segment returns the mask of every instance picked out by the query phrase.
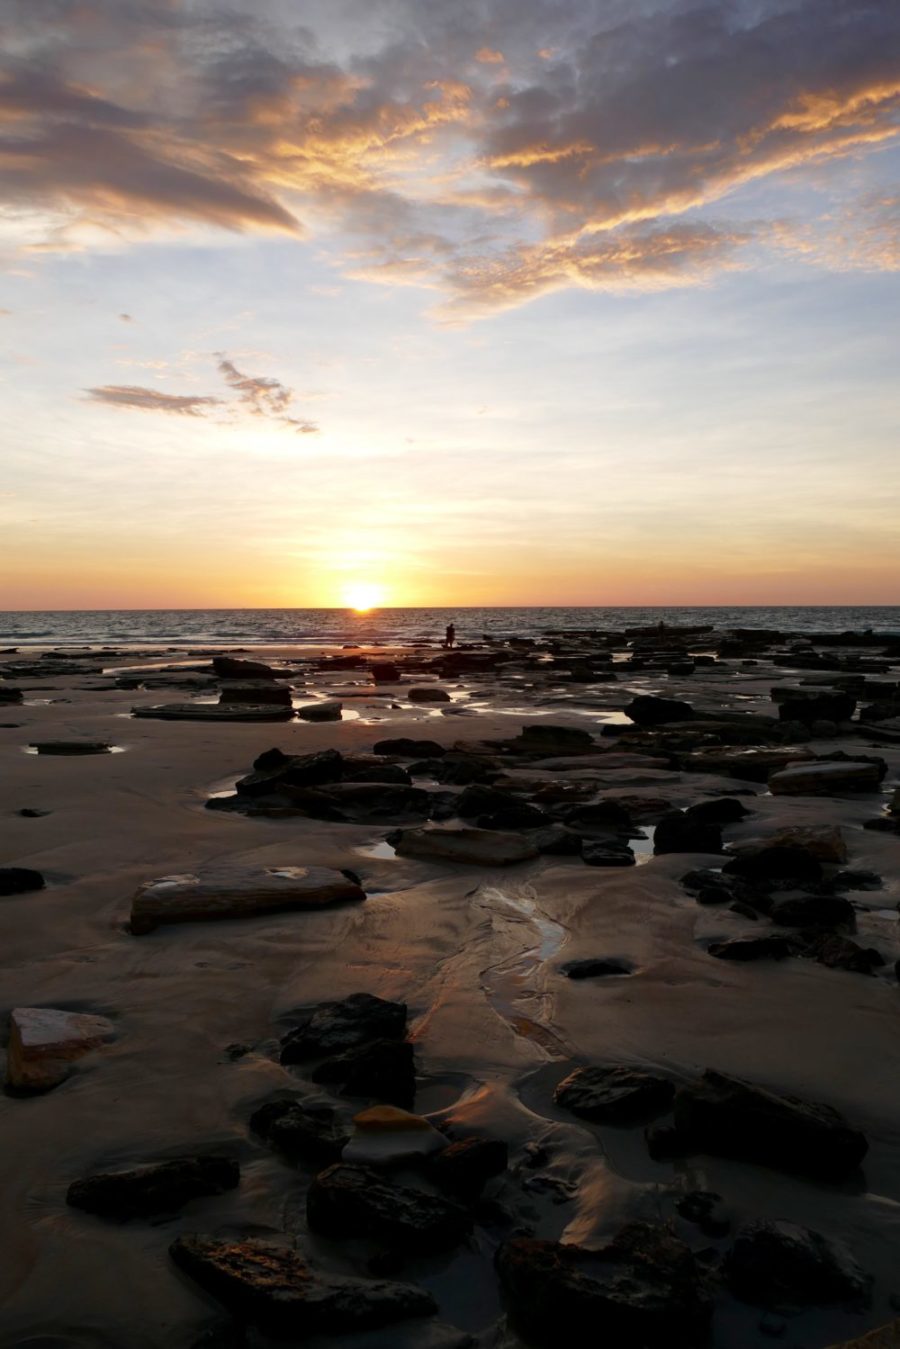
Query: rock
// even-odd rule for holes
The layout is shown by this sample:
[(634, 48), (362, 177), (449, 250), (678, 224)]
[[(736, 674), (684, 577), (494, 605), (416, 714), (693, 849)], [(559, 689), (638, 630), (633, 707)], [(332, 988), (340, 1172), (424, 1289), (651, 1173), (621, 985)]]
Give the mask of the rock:
[(820, 862), (828, 864), (842, 864), (848, 861), (848, 849), (841, 828), (833, 825), (818, 826), (799, 826), (783, 828), (765, 839), (757, 842), (738, 845), (733, 850), (737, 856), (745, 856), (754, 851), (760, 852), (770, 848), (798, 849)]
[(876, 763), (850, 760), (821, 760), (810, 763), (795, 764), (773, 773), (769, 779), (769, 788), (773, 795), (841, 795), (849, 793), (878, 791), (883, 774)]
[(375, 683), (395, 683), (400, 681), (401, 673), (397, 665), (390, 662), (373, 663), (369, 667), (369, 671)]
[(231, 1240), (199, 1235), (178, 1236), (169, 1251), (174, 1263), (239, 1318), (258, 1326), (263, 1332), (277, 1338), (303, 1338), (319, 1334), (352, 1334), (412, 1317), (429, 1316), (437, 1309), (431, 1295), (411, 1285), (315, 1273), (296, 1249), (254, 1238)]
[(190, 1156), (140, 1166), (119, 1172), (93, 1174), (73, 1182), (69, 1187), (66, 1198), (67, 1205), (104, 1217), (123, 1220), (175, 1212), (194, 1199), (219, 1194), (236, 1187), (240, 1178), (239, 1165), (234, 1159), (218, 1156)]
[(275, 750), (269, 751), (254, 762), (254, 772), (238, 780), (234, 788), (241, 796), (261, 796), (286, 788), (302, 788), (329, 785), (341, 780), (345, 770), (345, 760), (338, 750), (330, 749), (300, 756), (286, 756)]
[(853, 932), (856, 927), (855, 909), (847, 899), (836, 895), (800, 894), (774, 900), (768, 910), (768, 915), (775, 924), (788, 927), (831, 928), (841, 927)]
[(582, 845), (582, 858), (586, 865), (605, 868), (629, 866), (635, 865), (635, 856), (632, 850), (625, 844), (598, 840), (584, 839)]
[(833, 1242), (816, 1232), (792, 1223), (756, 1221), (740, 1227), (724, 1265), (726, 1276), (732, 1292), (743, 1301), (771, 1308), (862, 1302), (866, 1299), (868, 1284), (866, 1277), (842, 1243)]
[(832, 877), (830, 884), (835, 892), (839, 894), (842, 890), (861, 891), (876, 891), (882, 889), (884, 884), (883, 879), (875, 871), (865, 870), (847, 870), (838, 873)]
[(323, 1103), (310, 1103), (297, 1098), (283, 1098), (266, 1102), (251, 1115), (249, 1123), (252, 1129), (291, 1161), (305, 1161), (321, 1166), (329, 1165), (339, 1160), (349, 1137), (349, 1131), (333, 1106)]
[(131, 712), (136, 719), (182, 720), (208, 722), (268, 722), (293, 720), (294, 712), (292, 707), (267, 704), (261, 705), (189, 702), (146, 706), (133, 706)]
[(383, 762), (382, 764), (358, 769), (352, 774), (352, 781), (359, 783), (371, 783), (412, 786), (412, 777), (408, 770), (398, 764)]
[(485, 814), (516, 808), (522, 804), (519, 798), (510, 792), (501, 790), (491, 786), (482, 784), (470, 784), (465, 786), (456, 798), (456, 814), (465, 819), (474, 819)]
[(423, 1117), (391, 1105), (376, 1105), (353, 1116), (354, 1131), (343, 1153), (344, 1162), (377, 1165), (393, 1165), (429, 1156), (447, 1147), (449, 1141)]
[(6, 1080), (7, 1086), (15, 1091), (28, 1092), (42, 1092), (50, 1090), (64, 1081), (76, 1061), (111, 1040), (115, 1034), (113, 1024), (105, 1017), (56, 1009), (33, 1007), (18, 1007), (11, 1011)]
[(414, 687), (407, 690), (406, 695), (410, 702), (427, 703), (441, 702), (443, 703), (452, 701), (450, 695), (445, 689), (435, 685)]
[(583, 841), (580, 835), (560, 825), (549, 825), (542, 828), (529, 832), (529, 838), (541, 854), (556, 855), (581, 855)]
[(307, 1196), (307, 1217), (310, 1228), (323, 1235), (334, 1238), (368, 1238), (396, 1250), (413, 1254), (428, 1253), (454, 1246), (464, 1239), (472, 1224), (465, 1208), (448, 1199), (419, 1190), (387, 1182), (379, 1172), (369, 1167), (338, 1164), (320, 1173), (313, 1181)]
[(479, 1196), (489, 1180), (506, 1171), (508, 1164), (508, 1147), (504, 1141), (472, 1136), (467, 1139), (450, 1143), (430, 1158), (427, 1173), (430, 1179), (447, 1193), (465, 1203), (473, 1203)]
[(346, 1050), (337, 1056), (326, 1059), (311, 1071), (312, 1081), (340, 1085), (343, 1095), (367, 1097), (406, 1109), (412, 1105), (415, 1094), (415, 1070), (413, 1045), (407, 1042), (390, 1039), (378, 1039)]
[(254, 917), (279, 911), (318, 909), (336, 904), (362, 901), (367, 897), (361, 887), (344, 872), (318, 867), (274, 867), (252, 868), (223, 866), (200, 873), (185, 873), (146, 882), (139, 887), (132, 901), (130, 927), (133, 935), (143, 935), (164, 924)]
[(537, 807), (525, 802), (515, 802), (509, 806), (489, 814), (479, 816), (477, 821), (479, 828), (496, 831), (519, 830), (537, 830), (551, 825), (550, 817)]
[(718, 853), (722, 851), (721, 825), (707, 822), (680, 811), (674, 811), (660, 818), (654, 833), (654, 854), (687, 853)]
[(630, 813), (620, 804), (614, 801), (606, 800), (592, 803), (574, 805), (565, 812), (564, 819), (567, 826), (582, 830), (597, 829), (605, 831), (629, 831), (634, 827)]
[(733, 777), (739, 780), (766, 783), (774, 772), (801, 762), (816, 761), (812, 752), (795, 746), (773, 749), (750, 748), (746, 749), (729, 748), (701, 749), (695, 750), (684, 757), (683, 765), (686, 770)]
[(8, 896), (40, 890), (45, 887), (45, 881), (43, 876), (40, 872), (28, 868), (16, 867), (5, 867), (0, 869), (0, 896)]
[(301, 808), (313, 818), (333, 818), (350, 820), (356, 822), (392, 822), (400, 818), (424, 819), (428, 817), (432, 804), (432, 795), (423, 789), (407, 785), (378, 782), (350, 782), (344, 781), (319, 788), (312, 792), (305, 791), (292, 794), (291, 801), (295, 808)]
[(0, 704), (10, 705), (23, 703), (23, 693), (21, 689), (13, 686), (0, 684)]
[(520, 752), (547, 755), (557, 755), (578, 754), (590, 751), (596, 748), (593, 738), (590, 733), (582, 729), (544, 723), (533, 723), (522, 727), (519, 737), (510, 744)]
[(842, 1181), (857, 1169), (869, 1148), (863, 1133), (850, 1127), (839, 1113), (831, 1107), (780, 1094), (713, 1070), (707, 1070), (700, 1081), (678, 1088), (674, 1100), (674, 1121), (680, 1144), (687, 1152), (704, 1152), (765, 1165), (794, 1174), (804, 1175), (827, 1181)]
[(37, 808), (20, 808), (17, 813), (21, 818), (42, 818), (52, 813), (50, 811)]
[(757, 885), (786, 888), (799, 884), (819, 881), (822, 876), (821, 862), (805, 847), (776, 845), (767, 843), (744, 848), (732, 855), (722, 868), (723, 876), (736, 877)]
[(710, 1300), (694, 1255), (666, 1227), (635, 1223), (623, 1229), (612, 1243), (595, 1252), (577, 1246), (520, 1237), (504, 1242), (497, 1251), (496, 1265), (509, 1316), (529, 1342), (546, 1349), (558, 1349), (560, 1344), (626, 1346), (644, 1349), (695, 1349), (706, 1341), (710, 1314)]
[(838, 1345), (832, 1345), (829, 1349), (900, 1349), (900, 1319), (897, 1319), (862, 1336), (851, 1341), (845, 1341)]
[(659, 697), (652, 695), (638, 695), (624, 710), (626, 715), (637, 725), (643, 727), (654, 727), (671, 722), (682, 722), (691, 720), (695, 715), (693, 707), (684, 701)]
[(389, 1001), (367, 993), (357, 993), (339, 1001), (328, 1001), (305, 1010), (298, 1022), (282, 1039), (281, 1062), (287, 1064), (304, 1062), (313, 1058), (336, 1054), (377, 1039), (402, 1040), (406, 1034), (407, 1004)]
[(444, 756), (447, 751), (442, 745), (431, 740), (423, 740), (401, 737), (377, 741), (372, 749), (375, 754), (394, 756), (405, 758), (438, 758)]
[(292, 706), (291, 688), (285, 685), (256, 680), (240, 683), (235, 682), (224, 684), (220, 694), (220, 705), (247, 704), (258, 706), (269, 705)]
[(579, 980), (601, 977), (629, 975), (633, 972), (632, 967), (627, 962), (614, 958), (590, 957), (567, 962), (560, 966), (560, 972), (570, 979)]
[(813, 959), (828, 968), (863, 974), (873, 974), (875, 969), (886, 965), (885, 958), (874, 948), (864, 948), (848, 938), (829, 933), (812, 934), (803, 933), (804, 945), (803, 955)]
[(816, 689), (788, 688), (773, 688), (772, 699), (777, 705), (780, 720), (811, 724), (819, 720), (837, 723), (851, 720), (858, 700), (851, 693), (834, 690), (820, 691)]
[(296, 717), (307, 722), (330, 722), (342, 720), (342, 703), (334, 699), (324, 699), (317, 702), (302, 705), (296, 708)]
[(212, 671), (219, 679), (236, 680), (275, 680), (278, 676), (278, 672), (270, 666), (260, 662), (249, 661), (226, 656), (217, 656), (212, 659)]
[(97, 755), (111, 753), (113, 747), (106, 742), (73, 741), (44, 741), (31, 743), (30, 748), (35, 749), (39, 755), (73, 756)]
[(723, 797), (706, 800), (690, 806), (684, 811), (688, 818), (699, 823), (722, 826), (742, 821), (749, 812), (740, 800), (734, 797)]
[(577, 1070), (564, 1079), (557, 1087), (554, 1094), (556, 1103), (582, 1118), (603, 1123), (629, 1123), (662, 1113), (671, 1103), (675, 1088), (670, 1080), (622, 1065), (585, 1067)]
[(737, 961), (744, 963), (762, 959), (780, 960), (798, 954), (797, 944), (790, 938), (777, 935), (768, 935), (760, 937), (733, 938), (711, 944), (708, 949), (710, 955), (718, 959)]
[(726, 1235), (730, 1229), (730, 1222), (722, 1207), (722, 1197), (716, 1193), (707, 1191), (692, 1191), (677, 1200), (675, 1206), (679, 1215), (687, 1221), (697, 1226), (704, 1235), (714, 1239)]
[(399, 855), (424, 859), (480, 865), (506, 866), (538, 857), (538, 850), (533, 841), (515, 833), (469, 828), (445, 829), (427, 828), (398, 830), (388, 838)]

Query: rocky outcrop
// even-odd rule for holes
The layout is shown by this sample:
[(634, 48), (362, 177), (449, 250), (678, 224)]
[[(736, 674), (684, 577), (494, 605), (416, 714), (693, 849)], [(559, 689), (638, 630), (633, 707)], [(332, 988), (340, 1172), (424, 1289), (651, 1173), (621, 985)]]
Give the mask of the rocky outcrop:
[(199, 873), (184, 873), (147, 882), (140, 886), (132, 901), (130, 927), (133, 935), (143, 935), (164, 924), (244, 918), (280, 911), (318, 909), (336, 904), (362, 901), (367, 897), (359, 884), (342, 872), (319, 867), (248, 868), (223, 866)]
[(218, 1156), (191, 1156), (148, 1164), (122, 1171), (89, 1175), (69, 1185), (66, 1200), (68, 1205), (102, 1217), (122, 1220), (173, 1213), (194, 1199), (218, 1194), (238, 1186), (240, 1175), (238, 1163), (230, 1158)]
[(373, 1329), (407, 1318), (431, 1315), (437, 1309), (429, 1293), (407, 1284), (321, 1274), (313, 1270), (298, 1251), (285, 1244), (253, 1238), (231, 1240), (199, 1235), (178, 1236), (169, 1251), (174, 1263), (241, 1320), (249, 1322), (275, 1338), (303, 1339), (317, 1334), (348, 1334)]

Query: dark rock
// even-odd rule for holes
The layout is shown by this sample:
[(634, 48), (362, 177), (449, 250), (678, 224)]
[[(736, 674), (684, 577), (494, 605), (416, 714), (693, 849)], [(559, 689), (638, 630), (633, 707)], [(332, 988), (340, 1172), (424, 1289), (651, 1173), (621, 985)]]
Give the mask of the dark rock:
[(249, 1123), (252, 1130), (292, 1161), (307, 1161), (323, 1167), (339, 1160), (344, 1147), (349, 1140), (349, 1132), (333, 1107), (323, 1103), (307, 1103), (297, 1098), (287, 1099), (282, 1098), (266, 1102), (251, 1115)]
[(457, 814), (463, 819), (475, 819), (486, 814), (516, 808), (523, 803), (511, 793), (484, 784), (471, 784), (465, 786), (456, 798)]
[(788, 937), (777, 935), (744, 938), (733, 938), (711, 944), (708, 949), (710, 955), (718, 959), (736, 961), (744, 963), (759, 960), (780, 960), (799, 954), (796, 942)]
[(574, 805), (566, 811), (563, 818), (568, 827), (579, 829), (601, 829), (607, 831), (629, 830), (633, 828), (633, 822), (630, 812), (616, 801), (601, 801), (593, 803)]
[(506, 1171), (508, 1164), (508, 1147), (504, 1141), (478, 1137), (474, 1137), (455, 1142), (430, 1157), (428, 1163), (428, 1175), (441, 1189), (466, 1203), (472, 1203), (478, 1198), (489, 1180)]
[(491, 813), (479, 816), (477, 823), (480, 828), (497, 831), (526, 829), (531, 830), (549, 826), (551, 822), (549, 816), (536, 806), (523, 802), (514, 802), (508, 806)]
[(413, 1045), (407, 1042), (389, 1039), (381, 1039), (362, 1044), (324, 1061), (311, 1071), (312, 1081), (340, 1085), (343, 1094), (350, 1096), (372, 1097), (379, 1101), (407, 1109), (411, 1107), (415, 1094), (415, 1070)]
[(601, 977), (628, 975), (632, 974), (632, 968), (628, 963), (614, 958), (590, 957), (567, 962), (560, 966), (560, 972), (570, 979), (579, 980)]
[(840, 893), (844, 890), (859, 891), (876, 891), (882, 889), (884, 884), (882, 877), (873, 871), (865, 870), (846, 870), (838, 873), (831, 878), (830, 885), (835, 893)]
[(535, 831), (528, 836), (541, 854), (579, 856), (582, 852), (582, 839), (580, 835), (560, 825), (551, 824)]
[(303, 1062), (309, 1059), (338, 1053), (375, 1039), (402, 1040), (406, 1032), (407, 1010), (406, 1004), (391, 1002), (367, 993), (357, 993), (342, 1000), (325, 1002), (305, 1011), (297, 1025), (282, 1038), (281, 1062), (286, 1064)]
[(593, 737), (586, 730), (545, 723), (534, 723), (523, 727), (515, 745), (524, 752), (546, 755), (584, 753), (595, 748)]
[(270, 666), (260, 662), (249, 661), (225, 656), (217, 656), (212, 659), (212, 671), (219, 679), (238, 680), (273, 680), (278, 677), (278, 672)]
[(855, 909), (848, 900), (840, 896), (813, 894), (797, 894), (774, 900), (769, 909), (769, 917), (777, 924), (788, 927), (831, 928), (841, 927), (854, 932), (856, 925)]
[(240, 1176), (238, 1163), (232, 1159), (218, 1156), (181, 1157), (123, 1171), (91, 1175), (74, 1182), (69, 1186), (66, 1199), (68, 1205), (100, 1216), (122, 1220), (175, 1212), (191, 1200), (220, 1193), (238, 1186)]
[(632, 850), (625, 844), (619, 844), (595, 840), (585, 839), (582, 844), (582, 856), (586, 865), (606, 868), (629, 866), (635, 865), (635, 856)]
[(721, 826), (678, 811), (674, 811), (660, 818), (654, 833), (654, 854), (683, 853), (720, 853), (722, 849)]
[(631, 1346), (642, 1349), (696, 1349), (706, 1342), (711, 1307), (700, 1269), (691, 1251), (665, 1227), (636, 1223), (624, 1228), (612, 1243), (598, 1251), (528, 1238), (515, 1238), (500, 1245), (495, 1262), (510, 1318), (530, 1343), (549, 1349), (568, 1344)]
[(675, 1088), (670, 1080), (622, 1065), (586, 1067), (576, 1070), (558, 1085), (553, 1096), (556, 1103), (580, 1117), (603, 1123), (629, 1123), (662, 1113), (671, 1103)]
[(676, 1210), (681, 1217), (695, 1225), (709, 1238), (719, 1238), (727, 1234), (730, 1229), (730, 1222), (722, 1207), (722, 1197), (716, 1193), (707, 1191), (693, 1191), (680, 1197), (675, 1204)]
[(341, 780), (344, 772), (344, 758), (337, 750), (330, 749), (309, 754), (297, 756), (284, 756), (278, 751), (270, 751), (255, 761), (254, 772), (236, 782), (236, 791), (242, 795), (264, 795), (284, 787), (312, 787), (332, 784)]
[(335, 699), (323, 699), (318, 701), (303, 705), (296, 708), (296, 717), (307, 722), (330, 722), (342, 720), (342, 703)]
[(422, 740), (400, 737), (401, 738), (386, 739), (376, 742), (372, 749), (375, 754), (394, 756), (405, 758), (439, 758), (446, 754), (445, 748), (436, 742), (429, 740)]
[(51, 814), (51, 811), (35, 808), (22, 808), (16, 813), (23, 818), (41, 818)]
[(21, 704), (23, 701), (23, 694), (21, 689), (8, 685), (0, 684), (0, 704)]
[(104, 742), (74, 741), (47, 741), (45, 742), (31, 742), (30, 748), (35, 749), (39, 755), (73, 756), (98, 755), (112, 753), (112, 746)]
[(307, 1195), (307, 1219), (312, 1230), (333, 1238), (367, 1238), (384, 1244), (390, 1248), (416, 1254), (445, 1249), (462, 1241), (470, 1229), (471, 1221), (465, 1208), (446, 1198), (389, 1182), (374, 1168), (340, 1164), (324, 1170), (314, 1180)]
[(40, 890), (45, 887), (45, 881), (43, 876), (40, 872), (28, 868), (16, 867), (5, 867), (0, 869), (0, 896), (8, 896)]
[(868, 1280), (845, 1247), (809, 1229), (787, 1222), (750, 1222), (739, 1229), (724, 1266), (730, 1288), (741, 1300), (765, 1307), (786, 1307), (864, 1302), (867, 1296)]
[(394, 683), (399, 681), (401, 677), (400, 669), (394, 664), (390, 662), (373, 663), (369, 667), (369, 671), (375, 683)]
[(776, 1169), (831, 1181), (843, 1180), (857, 1169), (869, 1148), (863, 1133), (850, 1127), (833, 1107), (780, 1094), (713, 1070), (707, 1070), (700, 1081), (679, 1088), (674, 1095), (674, 1124), (685, 1151), (705, 1152), (771, 1166)]
[(749, 812), (740, 800), (734, 797), (722, 797), (703, 801), (690, 806), (685, 813), (691, 820), (708, 824), (717, 824), (723, 826), (743, 820)]
[(723, 874), (742, 878), (752, 882), (764, 882), (770, 884), (777, 882), (797, 883), (820, 880), (822, 876), (822, 866), (818, 859), (804, 848), (795, 846), (770, 846), (731, 858), (723, 867)]
[(783, 695), (775, 700), (773, 689), (773, 700), (777, 701), (779, 718), (785, 721), (797, 721), (811, 724), (818, 720), (826, 720), (832, 722), (841, 722), (850, 720), (856, 708), (856, 697), (849, 693), (834, 691), (818, 693), (784, 689), (779, 691)]
[(863, 974), (873, 974), (875, 969), (885, 965), (885, 958), (874, 948), (864, 948), (848, 938), (829, 933), (810, 934), (804, 933), (805, 948), (802, 953), (828, 968)]
[(433, 1314), (437, 1307), (429, 1294), (410, 1285), (315, 1273), (297, 1250), (273, 1242), (250, 1238), (231, 1240), (189, 1234), (178, 1237), (169, 1250), (174, 1263), (238, 1317), (258, 1326), (263, 1332), (277, 1338), (303, 1338), (318, 1334), (346, 1334), (376, 1328), (399, 1320)]
[(643, 727), (654, 727), (670, 722), (682, 722), (690, 720), (696, 715), (691, 705), (684, 701), (659, 697), (652, 695), (638, 695), (624, 710), (626, 715), (637, 725)]
[(412, 779), (410, 773), (400, 765), (386, 762), (381, 766), (377, 765), (358, 769), (353, 772), (352, 780), (358, 783), (374, 783), (412, 786)]
[(436, 685), (410, 688), (407, 692), (407, 697), (410, 702), (426, 703), (440, 702), (445, 703), (451, 701), (450, 694), (444, 689)]
[(225, 683), (222, 688), (220, 698), (220, 705), (241, 704), (248, 704), (256, 706), (269, 705), (288, 707), (292, 705), (291, 689), (287, 685), (257, 680), (255, 681)]

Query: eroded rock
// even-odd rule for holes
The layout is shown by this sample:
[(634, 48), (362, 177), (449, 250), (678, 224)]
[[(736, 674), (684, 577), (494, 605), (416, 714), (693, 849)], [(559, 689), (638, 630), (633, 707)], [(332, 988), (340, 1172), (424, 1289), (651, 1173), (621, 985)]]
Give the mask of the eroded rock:
[(361, 887), (342, 872), (320, 867), (282, 867), (244, 868), (236, 866), (213, 868), (201, 873), (184, 873), (147, 882), (140, 886), (132, 901), (130, 926), (133, 935), (145, 934), (164, 924), (244, 918), (280, 911), (318, 909), (336, 904), (362, 901), (367, 897)]

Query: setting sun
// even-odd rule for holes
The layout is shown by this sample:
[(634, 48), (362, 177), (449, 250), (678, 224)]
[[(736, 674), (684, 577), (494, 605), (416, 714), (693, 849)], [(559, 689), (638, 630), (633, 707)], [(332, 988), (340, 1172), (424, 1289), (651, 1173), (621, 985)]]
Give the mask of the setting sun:
[(344, 591), (344, 600), (346, 607), (351, 608), (358, 612), (365, 612), (383, 604), (384, 588), (374, 583), (356, 582), (347, 586)]

